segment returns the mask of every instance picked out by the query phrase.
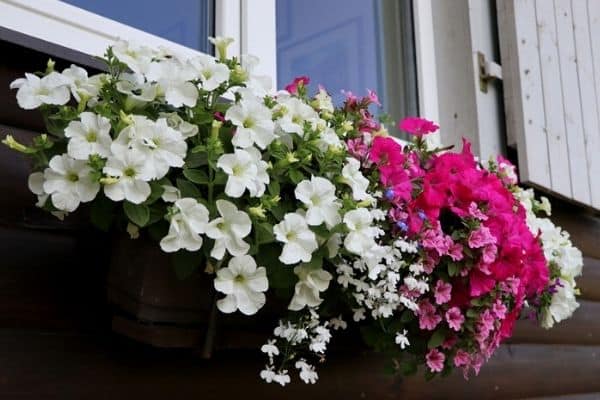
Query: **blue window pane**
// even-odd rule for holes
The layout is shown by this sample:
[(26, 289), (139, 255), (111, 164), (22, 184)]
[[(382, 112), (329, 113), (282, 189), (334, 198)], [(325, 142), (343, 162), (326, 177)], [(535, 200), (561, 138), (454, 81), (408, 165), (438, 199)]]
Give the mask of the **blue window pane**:
[(299, 75), (309, 75), (313, 89), (318, 83), (326, 87), (336, 103), (343, 101), (342, 89), (351, 91), (358, 95), (365, 95), (367, 89), (375, 90), (391, 115), (396, 118), (416, 113), (416, 81), (414, 77), (414, 45), (412, 41), (412, 16), (410, 0), (301, 0), (277, 0), (277, 45), (278, 87), (282, 87)]
[(211, 52), (207, 37), (213, 35), (213, 6), (214, 0), (145, 0), (141, 1), (133, 0), (62, 0), (65, 2), (139, 29), (172, 41), (207, 53)]

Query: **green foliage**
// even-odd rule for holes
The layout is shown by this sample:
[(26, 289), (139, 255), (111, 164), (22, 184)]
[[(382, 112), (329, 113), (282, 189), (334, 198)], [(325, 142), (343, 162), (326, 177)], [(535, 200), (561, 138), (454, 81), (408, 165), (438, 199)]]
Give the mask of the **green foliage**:
[(143, 204), (134, 204), (124, 200), (123, 205), (123, 209), (126, 215), (130, 221), (140, 227), (144, 227), (149, 222), (150, 218), (150, 210), (148, 206)]

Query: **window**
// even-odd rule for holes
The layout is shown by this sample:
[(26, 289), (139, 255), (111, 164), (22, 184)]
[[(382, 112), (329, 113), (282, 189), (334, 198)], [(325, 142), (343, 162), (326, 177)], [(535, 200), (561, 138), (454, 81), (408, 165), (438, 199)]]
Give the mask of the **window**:
[(305, 75), (311, 77), (311, 84), (323, 84), (338, 104), (343, 98), (342, 89), (361, 95), (366, 93), (366, 89), (376, 90), (388, 113), (397, 120), (405, 116), (417, 114), (417, 93), (416, 60), (413, 36), (412, 13), (412, 2), (408, 0), (395, 1), (383, 0), (306, 0), (302, 1), (286, 0), (277, 0), (277, 74), (278, 86), (282, 87), (296, 76)]
[(67, 3), (139, 29), (191, 48), (207, 53), (212, 53), (207, 37), (214, 35), (214, 9), (212, 0), (171, 0), (167, 2), (160, 0), (144, 0), (143, 2), (127, 0), (61, 0)]

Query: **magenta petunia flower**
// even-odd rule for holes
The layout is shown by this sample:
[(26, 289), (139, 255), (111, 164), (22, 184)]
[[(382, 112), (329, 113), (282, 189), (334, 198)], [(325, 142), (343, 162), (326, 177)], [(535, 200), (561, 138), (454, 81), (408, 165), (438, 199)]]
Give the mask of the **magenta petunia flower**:
[(424, 119), (416, 117), (409, 117), (402, 120), (398, 125), (398, 129), (418, 137), (432, 133), (436, 132), (440, 127), (431, 121)]
[(309, 77), (305, 76), (300, 76), (295, 78), (294, 79), (290, 84), (289, 84), (285, 86), (285, 90), (292, 94), (298, 94), (298, 88), (300, 87), (307, 86), (310, 82), (310, 81)]

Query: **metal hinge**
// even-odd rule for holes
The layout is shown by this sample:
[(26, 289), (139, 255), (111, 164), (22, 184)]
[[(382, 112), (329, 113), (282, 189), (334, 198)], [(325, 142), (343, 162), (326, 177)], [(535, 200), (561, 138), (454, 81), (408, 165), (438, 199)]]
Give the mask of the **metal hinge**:
[(490, 81), (497, 80), (502, 80), (502, 67), (498, 64), (492, 61), (487, 60), (485, 55), (481, 52), (477, 52), (478, 63), (479, 77), (479, 85), (480, 89), (483, 93), (487, 93), (488, 89), (488, 85)]

